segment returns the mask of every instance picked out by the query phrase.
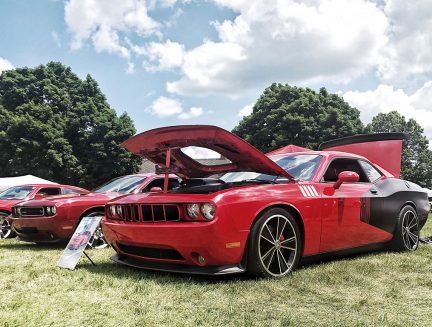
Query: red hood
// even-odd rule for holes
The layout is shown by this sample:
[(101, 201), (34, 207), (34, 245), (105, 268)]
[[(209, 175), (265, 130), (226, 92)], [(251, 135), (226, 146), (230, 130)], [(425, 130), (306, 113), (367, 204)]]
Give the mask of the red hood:
[(13, 206), (18, 203), (24, 201), (22, 200), (0, 200), (0, 210), (2, 209), (10, 211), (12, 207)]
[(291, 153), (302, 152), (308, 152), (312, 151), (312, 150), (291, 144), (286, 146), (272, 151), (267, 153), (268, 156), (275, 155)]
[[(171, 149), (171, 167), (175, 169), (181, 176), (189, 178), (209, 176), (213, 174), (237, 171), (249, 171), (273, 175), (283, 176), (292, 179), (291, 175), (261, 152), (245, 141), (237, 136), (219, 127), (207, 125), (185, 125), (181, 126), (174, 126), (155, 129), (136, 135), (122, 143), (121, 145), (133, 153), (147, 158), (153, 162), (161, 166), (165, 166), (167, 149)], [(207, 148), (216, 151), (229, 160), (231, 163), (212, 166), (206, 166), (192, 159), (181, 151), (182, 147), (194, 146)]]
[(104, 192), (102, 193), (89, 193), (85, 195), (80, 196), (64, 197), (49, 197), (45, 199), (35, 200), (29, 200), (21, 203), (20, 205), (25, 206), (45, 206), (52, 205), (56, 204), (57, 206), (65, 204), (76, 203), (85, 203), (89, 202), (95, 204), (104, 204), (108, 201), (115, 198), (125, 194), (124, 193), (108, 192)]

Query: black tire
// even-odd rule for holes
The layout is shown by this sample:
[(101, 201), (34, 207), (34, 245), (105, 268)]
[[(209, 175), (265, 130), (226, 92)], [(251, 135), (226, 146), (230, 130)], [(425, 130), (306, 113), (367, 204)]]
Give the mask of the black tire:
[[(99, 224), (94, 233), (89, 240), (88, 245), (89, 248), (100, 249), (108, 247), (109, 245), (105, 239), (103, 233), (102, 229), (100, 224)], [(100, 212), (96, 211), (84, 216), (89, 217), (104, 216), (104, 212)]]
[(397, 224), (395, 230), (393, 239), (390, 244), (391, 248), (396, 251), (414, 251), (418, 248), (419, 242), (419, 220), (417, 214), (415, 210), (411, 205), (406, 205), (408, 206), (403, 207), (398, 216), (397, 220)]
[(262, 277), (282, 277), (288, 274), (297, 267), (299, 261), (302, 253), (302, 238), (298, 224), (291, 214), (287, 211), (281, 208), (273, 208), (264, 212), (258, 219), (252, 229), (249, 236), (249, 241), (247, 263), (247, 272), (255, 276)]
[(11, 227), (11, 226), (7, 220), (6, 221), (6, 217), (8, 217), (8, 214), (4, 212), (0, 212), (0, 240), (10, 238), (16, 235), (15, 234), (12, 230)]

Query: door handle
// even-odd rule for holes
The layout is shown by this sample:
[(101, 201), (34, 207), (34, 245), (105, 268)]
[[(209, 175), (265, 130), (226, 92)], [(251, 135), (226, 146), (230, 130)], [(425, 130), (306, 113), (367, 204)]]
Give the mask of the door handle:
[(378, 190), (374, 189), (370, 189), (370, 192), (375, 195), (379, 194), (378, 193)]

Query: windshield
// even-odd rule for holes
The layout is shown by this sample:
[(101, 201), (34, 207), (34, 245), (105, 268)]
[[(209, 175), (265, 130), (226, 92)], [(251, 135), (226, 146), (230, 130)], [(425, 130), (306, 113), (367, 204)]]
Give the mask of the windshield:
[(17, 186), (8, 189), (1, 193), (0, 194), (0, 199), (3, 200), (22, 200), (26, 198), (32, 191), (35, 187), (27, 186)]
[[(297, 180), (303, 180), (308, 181), (312, 179), (321, 160), (321, 156), (312, 154), (299, 154), (295, 155), (282, 155), (269, 157), (276, 163), (289, 173)], [(258, 180), (271, 181), (275, 179), (275, 176), (253, 172), (234, 172), (223, 175), (220, 179), (226, 182), (238, 182), (246, 180)]]
[(140, 176), (127, 176), (114, 179), (94, 190), (94, 192), (111, 192), (130, 193), (134, 191), (138, 187), (142, 184), (146, 177)]

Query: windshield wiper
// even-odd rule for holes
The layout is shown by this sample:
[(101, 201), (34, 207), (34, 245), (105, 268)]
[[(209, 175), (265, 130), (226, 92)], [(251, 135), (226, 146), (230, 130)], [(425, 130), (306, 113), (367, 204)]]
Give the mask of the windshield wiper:
[(242, 180), (242, 182), (252, 182), (266, 184), (275, 184), (277, 183), (273, 180), (267, 180), (255, 178), (254, 179), (250, 179)]

